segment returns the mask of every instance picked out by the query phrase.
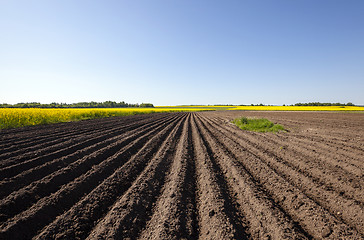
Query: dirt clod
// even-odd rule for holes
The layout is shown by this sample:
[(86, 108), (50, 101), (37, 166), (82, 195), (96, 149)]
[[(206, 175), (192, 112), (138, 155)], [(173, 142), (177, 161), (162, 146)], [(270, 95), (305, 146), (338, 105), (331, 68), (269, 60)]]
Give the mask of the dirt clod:
[(325, 237), (331, 236), (329, 235), (333, 232), (332, 231), (330, 227), (325, 227), (322, 231), (322, 237), (327, 238)]

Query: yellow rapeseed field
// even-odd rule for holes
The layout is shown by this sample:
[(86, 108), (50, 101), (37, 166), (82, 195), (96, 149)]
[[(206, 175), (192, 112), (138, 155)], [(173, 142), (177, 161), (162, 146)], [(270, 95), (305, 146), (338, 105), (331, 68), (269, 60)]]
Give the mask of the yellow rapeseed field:
[(219, 110), (234, 110), (257, 111), (364, 111), (364, 107), (352, 106), (222, 106), (160, 106), (153, 108), (89, 108), (75, 109), (71, 108), (59, 109), (23, 108), (0, 108), (0, 129), (13, 128), (32, 125), (47, 124), (61, 122), (75, 121), (89, 119), (117, 116), (123, 116), (139, 114), (144, 114), (160, 112), (177, 112), (196, 111)]
[(264, 111), (364, 111), (364, 107), (354, 106), (239, 106), (229, 108), (229, 110), (245, 110)]
[[(194, 105), (192, 106), (182, 106), (185, 108), (195, 108), (199, 109), (203, 108), (213, 110), (236, 110), (257, 111), (364, 111), (364, 107), (354, 106), (230, 106), (218, 105), (216, 106), (212, 105), (204, 106)], [(157, 108), (177, 108), (180, 106), (159, 106)]]
[(105, 117), (122, 116), (153, 113), (160, 112), (170, 112), (193, 111), (201, 111), (209, 109), (183, 108), (109, 108), (96, 108), (74, 109), (69, 108), (65, 109), (52, 109), (30, 108), (0, 108), (0, 129), (11, 128), (15, 128), (25, 126), (44, 124), (73, 121)]

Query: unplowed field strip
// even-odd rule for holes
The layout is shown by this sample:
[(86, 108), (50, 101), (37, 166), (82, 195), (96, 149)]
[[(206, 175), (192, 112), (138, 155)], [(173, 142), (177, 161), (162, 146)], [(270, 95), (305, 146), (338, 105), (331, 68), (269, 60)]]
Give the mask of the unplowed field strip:
[[(119, 117), (0, 131), (0, 239), (364, 239), (364, 114), (340, 113), (274, 112), (254, 112), (220, 111), (196, 113), (163, 113), (137, 116)], [(289, 131), (274, 134), (242, 131), (229, 121), (240, 116), (264, 117), (285, 126)]]

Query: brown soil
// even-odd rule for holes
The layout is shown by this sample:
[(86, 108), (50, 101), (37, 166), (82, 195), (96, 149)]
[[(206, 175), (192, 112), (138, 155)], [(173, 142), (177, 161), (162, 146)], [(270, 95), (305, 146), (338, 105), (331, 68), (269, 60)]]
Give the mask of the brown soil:
[[(264, 112), (220, 111), (196, 113), (166, 113), (92, 120), (0, 131), (0, 239), (324, 239), (364, 239), (364, 114), (357, 113), (313, 112)], [(277, 133), (261, 133), (242, 131), (229, 121), (240, 116), (264, 117), (285, 127), (289, 131)]]

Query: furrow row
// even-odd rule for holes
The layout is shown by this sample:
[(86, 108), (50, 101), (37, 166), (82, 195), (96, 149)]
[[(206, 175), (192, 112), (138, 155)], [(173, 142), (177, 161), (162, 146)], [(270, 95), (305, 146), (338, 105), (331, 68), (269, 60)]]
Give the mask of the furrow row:
[[(100, 141), (104, 141), (112, 136), (116, 136), (126, 130), (132, 130), (136, 128), (145, 128), (154, 123), (149, 121), (147, 124), (139, 123), (141, 124), (135, 124), (126, 127), (125, 130), (123, 126), (120, 130), (115, 128), (115, 133), (112, 131), (104, 135), (103, 133), (94, 135), (89, 139), (85, 141), (81, 141), (75, 143), (69, 147), (68, 146), (67, 142), (64, 147), (62, 142), (58, 147), (55, 152), (38, 156), (37, 154), (35, 157), (0, 169), (0, 179), (2, 179), (14, 176), (25, 170), (32, 168), (44, 163), (44, 162), (48, 162), (54, 159), (73, 153), (78, 150), (82, 149), (88, 146), (96, 143)], [(159, 119), (156, 121), (164, 121)], [(71, 143), (75, 140), (71, 140), (70, 139)]]
[(236, 131), (237, 127), (227, 123), (226, 129), (229, 133), (231, 135), (246, 139), (260, 151), (268, 153), (279, 159), (291, 168), (292, 168), (301, 173), (323, 187), (329, 190), (335, 190), (338, 194), (344, 198), (356, 200), (363, 204), (364, 202), (364, 193), (361, 189), (362, 182), (361, 178), (352, 173), (352, 175), (336, 165), (324, 160), (326, 159), (324, 153), (320, 155), (313, 155), (306, 151), (301, 145), (292, 143), (281, 139), (281, 137), (274, 134), (266, 134)]
[[(15, 155), (14, 157), (10, 157), (2, 161), (1, 166), (3, 168), (15, 166), (24, 164), (32, 160), (40, 157), (49, 159), (55, 154), (56, 154), (62, 149), (68, 149), (68, 146), (71, 146), (75, 148), (78, 146), (82, 148), (82, 143), (87, 142), (97, 141), (101, 141), (109, 136), (116, 135), (120, 132), (150, 123), (153, 120), (149, 119), (144, 120), (146, 121), (138, 121), (134, 123), (132, 122), (128, 124), (114, 125), (112, 129), (108, 130), (107, 129), (94, 132), (91, 128), (88, 130), (78, 138), (76, 137), (68, 139), (61, 139), (61, 143), (53, 145), (47, 148), (43, 148), (39, 145), (36, 150), (29, 151), (24, 154)], [(155, 120), (160, 120), (164, 117), (160, 118), (156, 118)]]
[(196, 221), (195, 198), (195, 181), (194, 177), (195, 169), (195, 163), (193, 158), (191, 133), (191, 118), (186, 121), (182, 135), (174, 153), (174, 157), (173, 162), (163, 187), (162, 193), (159, 197), (150, 220), (139, 238), (142, 239), (165, 239), (170, 236), (174, 236), (178, 239), (195, 239), (198, 235), (196, 227), (197, 225)]
[[(6, 159), (6, 161), (1, 161), (0, 165), (2, 168), (15, 162), (22, 162), (35, 157), (39, 155), (45, 155), (55, 151), (59, 149), (59, 147), (66, 147), (82, 141), (92, 139), (94, 136), (105, 135), (108, 133), (112, 133), (120, 129), (126, 129), (130, 126), (143, 123), (146, 123), (150, 121), (149, 119), (145, 119), (138, 121), (133, 121), (130, 118), (129, 121), (125, 121), (121, 123), (103, 127), (100, 126), (96, 128), (90, 129), (90, 128), (68, 132), (62, 135), (54, 136), (54, 133), (49, 135), (53, 137), (50, 139), (47, 138), (40, 141), (32, 141), (26, 145), (22, 145), (14, 142), (13, 148), (16, 150), (8, 149), (4, 149), (5, 153), (0, 155), (0, 159)], [(32, 137), (29, 139), (33, 139), (36, 137)], [(116, 126), (122, 126), (120, 127), (114, 127)]]
[(192, 135), (194, 146), (194, 153), (196, 164), (197, 191), (197, 205), (199, 220), (199, 239), (250, 239), (251, 237), (247, 231), (248, 224), (239, 211), (237, 201), (234, 196), (230, 193), (222, 171), (217, 167), (215, 156), (210, 147), (202, 137), (201, 131), (196, 124), (196, 118), (192, 125)]
[(29, 144), (33, 144), (35, 142), (42, 141), (46, 140), (47, 141), (69, 135), (71, 133), (76, 134), (81, 131), (96, 130), (102, 130), (103, 127), (107, 128), (126, 123), (139, 120), (144, 119), (143, 116), (129, 116), (127, 117), (115, 117), (100, 119), (96, 119), (84, 121), (64, 123), (60, 123), (47, 125), (41, 125), (14, 129), (2, 130), (1, 140), (1, 148), (14, 147), (16, 149), (21, 147), (25, 147)]
[[(67, 211), (48, 226), (44, 228), (40, 234), (34, 238), (45, 239), (52, 238), (57, 235), (58, 237), (70, 239), (77, 238), (85, 238), (96, 224), (99, 219), (103, 219), (106, 211), (112, 206), (114, 207), (119, 196), (125, 196), (136, 186), (141, 188), (140, 184), (135, 184), (139, 179), (147, 176), (149, 171), (153, 171), (157, 167), (162, 176), (165, 171), (164, 164), (160, 162), (163, 158), (160, 154), (166, 154), (173, 145), (171, 143), (172, 139), (177, 135), (181, 133), (181, 122), (184, 120), (183, 119), (167, 126), (152, 138), (134, 155), (122, 166), (100, 184), (89, 194), (84, 197), (69, 210)], [(143, 201), (144, 198), (139, 198), (134, 201)], [(126, 190), (129, 191), (123, 195)], [(152, 188), (154, 185), (150, 185)], [(155, 153), (158, 149), (159, 151)]]
[[(0, 239), (200, 239), (364, 239), (364, 208), (362, 143), (360, 139), (363, 116), (354, 114), (251, 112), (220, 111), (216, 112), (182, 113), (169, 113), (106, 119), (99, 119), (74, 123), (24, 128), (24, 136), (21, 130), (7, 130), (3, 132), (0, 155), (3, 159), (0, 163), (0, 221)], [(229, 121), (239, 116), (270, 117), (272, 121), (287, 124), (291, 132), (263, 133), (243, 131)], [(334, 129), (336, 124), (347, 128)], [(321, 120), (326, 117), (327, 122)]]
[(157, 199), (160, 194), (167, 175), (171, 171), (171, 167), (174, 157), (174, 150), (179, 146), (186, 127), (187, 120), (185, 118), (184, 122), (181, 122), (178, 127), (173, 130), (169, 136), (160, 147), (153, 158), (140, 176), (136, 180), (133, 184), (115, 203), (107, 214), (98, 223), (88, 236), (88, 239), (104, 239), (108, 238), (123, 239), (135, 239), (150, 218), (151, 213)]
[[(344, 235), (351, 235), (354, 240), (361, 235), (357, 232), (362, 230), (363, 219), (363, 209), (353, 200), (347, 200), (323, 188), (299, 172), (282, 163), (281, 159), (276, 156), (271, 152), (264, 151), (250, 142), (250, 139), (238, 138), (225, 130), (226, 126), (223, 127), (210, 123), (210, 128), (215, 128), (214, 136), (221, 139), (220, 141), (225, 143), (226, 148), (233, 154), (235, 159), (239, 159), (241, 164), (250, 172), (254, 178), (263, 185), (267, 192), (269, 192), (275, 200), (293, 219), (301, 224), (303, 228), (313, 236), (318, 238), (322, 237), (322, 233), (328, 232), (334, 238), (338, 238)], [(204, 124), (208, 124), (208, 119)], [(356, 228), (356, 231), (351, 228)]]
[[(129, 151), (127, 150), (134, 147), (144, 138), (142, 137), (150, 136), (158, 131), (161, 127), (159, 122), (147, 128), (137, 131), (132, 131), (116, 142), (107, 146), (102, 149), (81, 158), (70, 164), (39, 180), (32, 183), (17, 191), (12, 192), (11, 194), (0, 202), (0, 209), (3, 213), (1, 219), (3, 220), (27, 208), (34, 202), (41, 198), (46, 196), (58, 190), (63, 185), (73, 180), (91, 169), (96, 168), (104, 163), (102, 161), (116, 154), (121, 151)], [(171, 119), (167, 118), (163, 125), (173, 121), (177, 116)], [(2, 191), (4, 194), (6, 191)]]
[(353, 144), (352, 143), (348, 144), (344, 142), (333, 141), (324, 136), (315, 137), (311, 137), (295, 134), (297, 135), (293, 135), (295, 141), (306, 147), (310, 150), (314, 152), (330, 152), (333, 157), (335, 158), (339, 157), (344, 159), (340, 160), (343, 161), (348, 165), (352, 164), (357, 167), (364, 169), (364, 165), (359, 156), (364, 150)]
[(225, 144), (225, 139), (218, 138), (212, 131), (211, 126), (207, 126), (204, 119), (199, 118), (198, 124), (201, 130), (202, 135), (201, 136), (205, 142), (205, 146), (208, 146), (215, 155), (216, 163), (223, 175), (227, 184), (235, 196), (236, 200), (240, 207), (239, 208), (248, 223), (248, 228), (247, 230), (250, 236), (255, 239), (263, 239), (267, 238), (280, 239), (305, 238), (305, 235), (300, 228), (295, 225), (294, 221), (279, 208), (276, 207), (276, 204), (271, 197), (248, 170), (241, 165), (237, 163), (236, 157), (228, 150)]
[[(79, 176), (79, 172), (85, 171), (81, 168), (71, 174), (66, 171), (63, 177), (56, 180), (63, 182), (63, 178), (74, 178), (76, 179), (66, 184), (62, 186), (59, 190), (52, 194), (48, 195), (49, 191), (44, 194), (49, 196), (40, 199), (40, 200), (28, 209), (15, 216), (3, 224), (0, 228), (2, 230), (1, 235), (8, 236), (17, 236), (17, 234), (25, 234), (18, 229), (27, 229), (25, 238), (26, 238), (36, 233), (36, 231), (46, 225), (65, 210), (69, 208), (83, 196), (94, 189), (97, 185), (114, 172), (117, 168), (121, 166), (145, 144), (152, 137), (162, 129), (166, 128), (166, 123), (169, 127), (178, 120), (176, 118), (173, 122), (165, 123), (160, 126), (148, 131), (136, 134), (129, 139), (129, 143), (124, 147), (118, 148), (113, 155), (109, 157), (105, 156), (100, 157), (100, 154), (94, 155), (90, 160), (96, 159), (96, 163), (99, 162), (99, 163), (83, 174)], [(55, 188), (56, 182), (55, 183), (52, 178), (48, 182), (49, 188)], [(38, 186), (34, 188), (40, 193), (42, 192), (38, 189), (45, 189)], [(41, 181), (38, 185), (42, 185)]]
[[(0, 184), (0, 197), (3, 197), (10, 193), (10, 192), (15, 191), (28, 184), (36, 180), (40, 179), (53, 171), (57, 171), (65, 167), (73, 167), (72, 163), (76, 161), (77, 165), (80, 161), (80, 159), (95, 155), (98, 152), (113, 153), (108, 149), (117, 149), (118, 144), (126, 140), (128, 140), (124, 143), (127, 143), (134, 139), (130, 137), (135, 133), (139, 133), (146, 132), (151, 129), (158, 125), (164, 121), (169, 120), (169, 117), (164, 120), (159, 120), (143, 125), (136, 125), (128, 129), (131, 130), (120, 135), (116, 135), (121, 133), (115, 132), (116, 136), (109, 138), (106, 136), (100, 136), (95, 140), (89, 143), (91, 145), (79, 150), (70, 153), (55, 159), (51, 158), (46, 161), (42, 164), (28, 170), (26, 170), (11, 178), (3, 180)], [(98, 140), (104, 140), (100, 142)]]
[[(350, 146), (345, 146), (341, 144), (340, 146), (336, 145), (332, 146), (324, 140), (326, 138), (320, 137), (319, 140), (317, 136), (313, 141), (312, 136), (309, 137), (302, 135), (295, 134), (293, 137), (291, 133), (286, 134), (274, 135), (265, 136), (258, 133), (248, 132), (245, 134), (251, 134), (255, 138), (260, 138), (265, 137), (264, 142), (267, 143), (271, 142), (282, 148), (286, 147), (297, 148), (294, 150), (298, 150), (306, 157), (308, 157), (315, 161), (319, 164), (320, 163), (324, 164), (323, 168), (326, 168), (328, 164), (333, 168), (340, 169), (348, 174), (354, 174), (362, 178), (364, 169), (364, 163), (360, 157), (363, 151), (357, 151)], [(227, 120), (221, 121), (220, 119), (219, 123), (226, 122), (230, 122)], [(322, 157), (323, 154), (326, 157)]]

